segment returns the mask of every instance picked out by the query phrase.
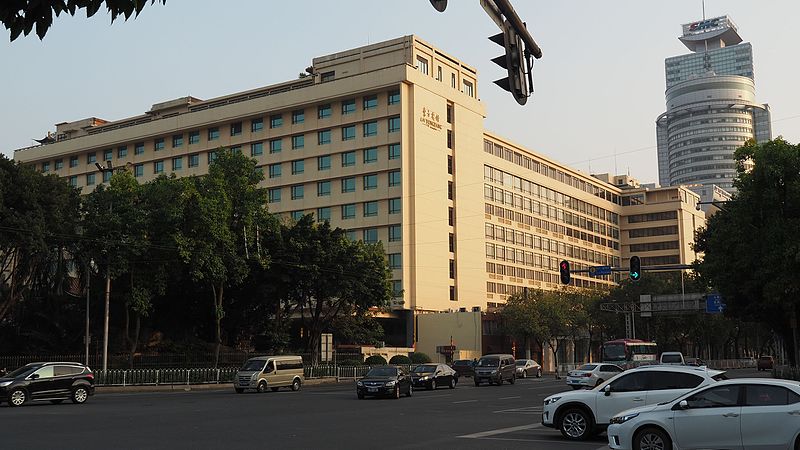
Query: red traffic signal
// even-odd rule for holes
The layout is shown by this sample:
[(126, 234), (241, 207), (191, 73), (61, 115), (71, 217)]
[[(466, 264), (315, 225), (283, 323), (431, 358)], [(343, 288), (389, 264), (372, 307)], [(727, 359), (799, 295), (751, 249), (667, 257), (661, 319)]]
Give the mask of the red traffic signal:
[(570, 268), (569, 262), (566, 260), (562, 260), (559, 265), (560, 269), (560, 279), (562, 284), (569, 284), (571, 279)]

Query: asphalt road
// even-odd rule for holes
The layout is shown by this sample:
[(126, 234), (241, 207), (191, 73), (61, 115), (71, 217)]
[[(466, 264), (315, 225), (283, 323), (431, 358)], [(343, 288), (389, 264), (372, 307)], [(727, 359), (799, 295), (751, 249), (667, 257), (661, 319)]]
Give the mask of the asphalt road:
[[(289, 449), (346, 448), (437, 449), (442, 448), (491, 449), (607, 449), (604, 434), (592, 441), (574, 443), (563, 440), (559, 432), (540, 426), (543, 397), (566, 389), (564, 381), (547, 378), (518, 380), (515, 385), (473, 387), (470, 379), (465, 379), (454, 389), (441, 388), (435, 391), (415, 391), (412, 398), (356, 400), (353, 383), (304, 387), (299, 393), (283, 390), (278, 392), (235, 394), (232, 389), (183, 392), (139, 393), (120, 393), (95, 395), (85, 405), (32, 403), (20, 408), (0, 407), (0, 448), (19, 449), (223, 449), (284, 448)], [(754, 371), (732, 371), (731, 375), (738, 377), (759, 375)]]

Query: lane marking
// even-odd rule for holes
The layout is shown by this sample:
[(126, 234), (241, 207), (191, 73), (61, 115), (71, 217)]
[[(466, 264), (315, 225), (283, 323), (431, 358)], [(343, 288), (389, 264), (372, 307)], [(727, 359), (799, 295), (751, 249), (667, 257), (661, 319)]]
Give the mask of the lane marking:
[(478, 400), (463, 400), (465, 401), (461, 401), (451, 402), (454, 404), (467, 403), (474, 402), (478, 402)]
[(459, 438), (467, 438), (472, 439), (485, 438), (491, 436), (519, 431), (529, 430), (543, 427), (541, 423), (535, 423), (537, 424), (532, 424), (514, 427), (493, 430), (470, 434), (468, 435), (456, 436)]
[[(568, 445), (581, 445), (583, 446), (596, 445), (596, 443), (583, 442), (575, 441), (568, 441), (553, 439), (554, 440), (540, 439), (509, 438), (495, 437), (484, 437), (477, 439), (490, 440), (500, 441), (523, 442), (532, 442), (553, 444)], [(605, 446), (595, 450), (608, 450), (609, 447)], [(465, 436), (458, 436), (461, 437), (467, 437)]]
[(510, 413), (525, 414), (538, 415), (543, 412), (543, 407), (521, 407), (519, 408), (507, 409), (503, 410), (493, 411), (493, 413)]
[(511, 396), (513, 397), (509, 397), (499, 398), (499, 400), (503, 400), (514, 399), (521, 398), (521, 396)]

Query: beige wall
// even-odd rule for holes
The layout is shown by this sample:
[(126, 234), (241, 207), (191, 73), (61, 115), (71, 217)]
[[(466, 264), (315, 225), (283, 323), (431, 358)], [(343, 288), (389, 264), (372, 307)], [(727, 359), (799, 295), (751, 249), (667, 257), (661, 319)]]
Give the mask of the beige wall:
[(427, 354), (435, 361), (445, 361), (445, 356), (436, 353), (436, 347), (451, 345), (451, 337), (458, 353), (455, 358), (467, 358), (480, 357), (481, 353), (482, 337), (481, 312), (447, 312), (440, 313), (421, 314), (417, 316), (418, 340), (416, 350)]

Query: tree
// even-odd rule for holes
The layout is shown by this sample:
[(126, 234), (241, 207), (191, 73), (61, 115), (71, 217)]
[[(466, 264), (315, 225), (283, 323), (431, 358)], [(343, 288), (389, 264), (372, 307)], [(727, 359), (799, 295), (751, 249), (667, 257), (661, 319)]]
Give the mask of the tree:
[[(137, 17), (147, 4), (147, 0), (5, 0), (0, 5), (0, 20), (10, 33), (10, 41), (14, 41), (21, 34), (28, 35), (35, 26), (37, 36), (42, 40), (53, 23), (53, 14), (57, 17), (62, 13), (67, 13), (73, 16), (79, 9), (85, 9), (88, 17), (92, 17), (105, 4), (106, 8), (112, 17), (112, 22), (121, 16), (127, 20), (132, 16)], [(159, 2), (166, 5), (166, 0), (151, 0), (150, 5)]]
[(734, 317), (762, 320), (778, 332), (790, 348), (792, 363), (798, 364), (797, 349), (798, 345), (797, 326), (800, 304), (800, 243), (797, 237), (800, 233), (800, 147), (778, 138), (762, 144), (749, 141), (735, 153), (738, 177), (734, 182), (737, 191), (732, 200), (725, 203), (723, 209), (709, 218), (705, 229), (698, 232), (695, 244), (697, 251), (704, 253), (704, 259), (696, 266), (704, 279), (721, 293), (727, 305), (726, 313)]
[(501, 311), (502, 324), (507, 333), (522, 340), (526, 354), (526, 358), (531, 358), (530, 343), (535, 341), (543, 351), (546, 342), (549, 337), (541, 316), (538, 303), (544, 296), (544, 292), (540, 289), (529, 289), (520, 293), (516, 293), (510, 296)]

